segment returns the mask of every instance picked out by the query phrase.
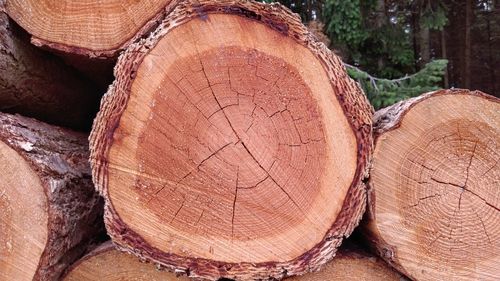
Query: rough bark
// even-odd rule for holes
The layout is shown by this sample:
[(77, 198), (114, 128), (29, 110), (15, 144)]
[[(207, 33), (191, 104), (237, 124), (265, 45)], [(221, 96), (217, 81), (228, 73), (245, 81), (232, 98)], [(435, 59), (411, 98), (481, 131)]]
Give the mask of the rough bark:
[(422, 69), (426, 64), (430, 62), (431, 56), (430, 35), (430, 28), (421, 24), (419, 31), (419, 36), (420, 44), (419, 42), (420, 50), (420, 63)]
[(365, 236), (380, 256), (392, 266), (413, 280), (496, 280), (500, 275), (497, 265), (500, 258), (498, 254), (500, 231), (499, 225), (500, 213), (498, 178), (500, 172), (498, 148), (500, 144), (498, 125), (500, 121), (500, 103), (498, 99), (481, 92), (456, 89), (432, 92), (396, 104), (375, 113), (374, 120), (375, 151), (368, 181), (368, 200), (367, 219), (363, 226)]
[(117, 250), (110, 240), (97, 247), (80, 259), (70, 267), (61, 279), (63, 281), (100, 281), (107, 278), (114, 280), (124, 280), (147, 281), (153, 280), (170, 281), (188, 281), (189, 279), (185, 277), (179, 277), (174, 274), (164, 271), (160, 271), (152, 264), (140, 260), (134, 256)]
[[(102, 201), (94, 190), (88, 160), (87, 140), (85, 135), (45, 124), (29, 118), (0, 113), (0, 145), (9, 147), (4, 154), (0, 154), (4, 168), (17, 164), (9, 161), (9, 151), (18, 155), (34, 174), (34, 178), (27, 174), (19, 177), (8, 185), (3, 185), (6, 175), (0, 175), (0, 188), (2, 209), (1, 222), (2, 244), (0, 248), (0, 268), (0, 280), (13, 280), (20, 277), (15, 270), (21, 270), (26, 274), (33, 276), (33, 280), (57, 280), (62, 272), (69, 265), (83, 254), (89, 241), (103, 231), (102, 214)], [(22, 257), (11, 255), (18, 247), (25, 251), (34, 251), (27, 245), (16, 244), (16, 239), (27, 239), (37, 231), (47, 233), (41, 240), (47, 243), (39, 246), (43, 249), (35, 272), (29, 272)], [(34, 186), (39, 181), (43, 190), (37, 193), (32, 192), (23, 196), (44, 198), (39, 206), (24, 206), (12, 192), (22, 192), (23, 180)], [(46, 225), (42, 225), (40, 231), (34, 224), (25, 229), (15, 229), (24, 223), (11, 218), (27, 209), (34, 209), (43, 211), (43, 213), (29, 215), (36, 220), (40, 217), (46, 217)], [(21, 220), (32, 218), (17, 216)], [(29, 260), (28, 262), (36, 263), (37, 261)]]
[(0, 110), (4, 112), (18, 113), (50, 123), (82, 130), (89, 128), (98, 106), (99, 94), (91, 81), (82, 77), (76, 70), (63, 63), (61, 59), (53, 55), (38, 49), (30, 44), (26, 34), (14, 23), (10, 22), (3, 10), (3, 0), (0, 0)]
[[(222, 1), (187, 1), (180, 4), (163, 21), (148, 39), (133, 45), (121, 56), (115, 69), (116, 80), (105, 96), (91, 134), (91, 154), (94, 182), (105, 199), (105, 221), (110, 235), (119, 248), (167, 268), (190, 276), (214, 280), (224, 276), (240, 280), (281, 278), (315, 270), (332, 258), (344, 237), (349, 236), (364, 211), (365, 190), (362, 180), (371, 154), (371, 108), (357, 84), (349, 79), (339, 59), (322, 44), (317, 42), (302, 24), (299, 18), (281, 5), (268, 5), (251, 1)], [(278, 252), (285, 252), (290, 245), (298, 245), (287, 241), (269, 243), (273, 237), (280, 237), (290, 229), (274, 232), (281, 223), (293, 223), (293, 219), (269, 221), (270, 227), (254, 239), (242, 230), (243, 207), (261, 210), (283, 217), (308, 218), (308, 213), (296, 214), (304, 203), (312, 210), (330, 196), (331, 200), (321, 216), (313, 217), (326, 228), (316, 237), (316, 229), (308, 225), (308, 233), (290, 239), (301, 239), (310, 243), (292, 251), (301, 252), (292, 257), (243, 251), (244, 243), (261, 238)], [(273, 143), (267, 139), (260, 139), (262, 131), (267, 138), (288, 138), (282, 147), (284, 151), (309, 147), (313, 156), (323, 150), (322, 145), (327, 142), (332, 154), (339, 156), (348, 151), (357, 160), (341, 163), (331, 157), (319, 157), (317, 161), (290, 160), (292, 164), (319, 163), (317, 168), (308, 167), (303, 175), (312, 177), (301, 191), (287, 190), (280, 183), (303, 176), (300, 171), (276, 176), (274, 168), (288, 170), (279, 166), (280, 159), (268, 160), (273, 154)], [(275, 119), (290, 117), (290, 113), (303, 113), (312, 122), (311, 131), (321, 130), (322, 136), (300, 135), (301, 117), (289, 118), (291, 123), (283, 127), (284, 135), (277, 134), (258, 122)], [(272, 100), (287, 96), (292, 100), (310, 103), (305, 111), (284, 107)], [(189, 83), (208, 94), (196, 103), (181, 96), (165, 103), (164, 98), (191, 94)], [(203, 247), (191, 247), (192, 241), (219, 236), (226, 247), (205, 242)], [(346, 174), (353, 174), (348, 183), (328, 178), (331, 173), (337, 173), (347, 166)], [(185, 71), (189, 72), (188, 84), (171, 85), (177, 74), (182, 76)], [(256, 206), (260, 202), (240, 204), (251, 195), (260, 198), (268, 205)], [(260, 51), (277, 47), (281, 50), (270, 54), (287, 57), (281, 61)], [(343, 141), (354, 140), (340, 152), (330, 142)], [(225, 92), (226, 96), (219, 95), (220, 85), (229, 82), (234, 90)], [(274, 201), (259, 194), (264, 186), (276, 196)], [(298, 68), (291, 67), (302, 57), (312, 58)], [(261, 74), (255, 74), (255, 64), (264, 60)], [(177, 39), (186, 45), (171, 44), (175, 50), (162, 48)], [(254, 98), (246, 92), (253, 87), (260, 87)], [(271, 152), (256, 152), (260, 145), (269, 146)], [(206, 177), (201, 182), (213, 191), (206, 192), (196, 179)], [(137, 83), (145, 87), (139, 96), (134, 88)], [(135, 225), (138, 217), (147, 222), (141, 228)], [(219, 173), (208, 174), (217, 161)], [(321, 198), (317, 196), (316, 188), (326, 188)], [(160, 229), (166, 229), (150, 238), (143, 238)], [(297, 229), (308, 224), (305, 220), (297, 222)], [(230, 62), (236, 69), (220, 69)], [(244, 123), (246, 119), (239, 114), (256, 118)], [(159, 96), (152, 96), (151, 90), (158, 89)], [(271, 92), (277, 84), (285, 88)], [(176, 88), (188, 86), (181, 94)], [(259, 129), (250, 129), (252, 120)], [(282, 207), (291, 207), (290, 212), (282, 211)], [(332, 131), (346, 129), (334, 136)], [(158, 244), (156, 238), (169, 240)], [(221, 138), (229, 142), (213, 143)], [(182, 127), (170, 132), (173, 125)], [(325, 170), (324, 161), (332, 164)], [(305, 192), (299, 196), (288, 192)], [(172, 158), (188, 155), (189, 159)], [(191, 39), (180, 39), (185, 33)], [(157, 146), (153, 157), (151, 146)], [(135, 198), (133, 202), (123, 203), (127, 199)], [(197, 214), (190, 219), (190, 210)], [(243, 106), (249, 101), (249, 111)], [(177, 231), (187, 231), (180, 237)], [(235, 28), (231, 33), (224, 28)], [(218, 217), (211, 213), (221, 211)], [(206, 234), (200, 237), (198, 230)], [(247, 126), (245, 133), (241, 126)]]

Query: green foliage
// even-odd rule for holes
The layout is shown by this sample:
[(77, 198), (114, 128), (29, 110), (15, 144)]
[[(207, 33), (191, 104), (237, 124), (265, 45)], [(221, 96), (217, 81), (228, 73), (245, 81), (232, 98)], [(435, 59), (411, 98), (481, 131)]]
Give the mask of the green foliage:
[(431, 5), (426, 6), (423, 11), (420, 20), (421, 25), (430, 29), (437, 30), (442, 30), (448, 22), (447, 13), (447, 9), (441, 1), (434, 1), (435, 7)]
[(439, 85), (445, 72), (448, 60), (435, 60), (427, 64), (415, 74), (398, 79), (390, 80), (373, 77), (358, 68), (348, 65), (346, 66), (349, 74), (352, 78), (359, 82), (373, 106), (377, 109), (391, 105), (401, 100), (416, 96), (423, 93), (439, 89)]
[(362, 23), (362, 19), (359, 0), (346, 1), (342, 0), (326, 0), (323, 12), (323, 16), (326, 23), (326, 33), (337, 42), (345, 44), (349, 48), (358, 48), (361, 43), (365, 40), (368, 34), (364, 29)]
[(390, 78), (398, 77), (409, 72), (414, 72), (415, 60), (414, 54), (410, 38), (405, 25), (393, 23), (399, 19), (393, 17), (391, 21), (385, 13), (376, 10), (375, 0), (364, 1), (356, 0), (326, 0), (323, 9), (323, 19), (327, 30), (325, 30), (331, 41), (334, 49), (339, 50), (344, 60), (353, 64), (359, 65), (367, 71), (381, 77)]
[[(447, 9), (442, 0), (299, 0), (280, 0), (280, 2), (301, 15), (303, 21), (307, 22), (313, 19), (322, 21), (325, 25), (324, 31), (331, 41), (331, 46), (342, 58), (346, 63), (349, 74), (360, 83), (372, 104), (378, 109), (392, 104), (400, 100), (418, 95), (425, 92), (438, 89), (447, 66), (447, 60), (433, 60), (421, 69), (417, 70), (417, 62), (419, 58), (418, 49), (414, 40), (419, 28), (426, 27), (432, 30), (441, 30), (447, 23)], [(267, 2), (272, 2), (276, 0), (260, 0)], [(416, 73), (406, 77), (406, 73)]]

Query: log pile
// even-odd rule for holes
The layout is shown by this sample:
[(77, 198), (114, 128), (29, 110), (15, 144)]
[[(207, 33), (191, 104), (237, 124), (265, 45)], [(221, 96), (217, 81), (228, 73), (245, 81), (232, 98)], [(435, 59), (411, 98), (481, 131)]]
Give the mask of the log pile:
[[(235, 0), (78, 1), (0, 0), (0, 111), (23, 114), (46, 122), (84, 131), (78, 133), (18, 115), (0, 114), (0, 280), (217, 280), (221, 278), (240, 280), (404, 280), (499, 280), (500, 255), (500, 100), (473, 90), (442, 90), (404, 101), (374, 113), (360, 87), (349, 78), (339, 58), (316, 39), (301, 22), (299, 17), (280, 5)], [(110, 71), (102, 65), (114, 65), (114, 81), (102, 98), (98, 114), (96, 107)], [(359, 224), (360, 242), (356, 247), (339, 247)], [(103, 223), (111, 240), (95, 248), (103, 238)], [(88, 121), (95, 120), (89, 133)]]
[(56, 280), (65, 268), (86, 251), (86, 246), (104, 229), (100, 219), (102, 215), (101, 207), (102, 202), (95, 192), (92, 184), (88, 159), (87, 141), (85, 135), (41, 123), (32, 119), (1, 113), (0, 118), (0, 168), (2, 172), (0, 178), (0, 226), (0, 280)]
[[(92, 122), (91, 116), (98, 110), (98, 94), (93, 89), (93, 83), (88, 79), (79, 75), (77, 71), (63, 63), (62, 59), (41, 50), (30, 44), (25, 33), (3, 13), (0, 14), (0, 111), (10, 113), (17, 113), (54, 124), (77, 129), (89, 129)], [(0, 0), (0, 12), (2, 5), (2, 0)]]

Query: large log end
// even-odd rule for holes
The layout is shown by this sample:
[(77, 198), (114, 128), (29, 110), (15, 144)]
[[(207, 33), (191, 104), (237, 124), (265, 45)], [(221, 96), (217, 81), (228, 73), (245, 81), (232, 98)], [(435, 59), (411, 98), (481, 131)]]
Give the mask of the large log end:
[(132, 46), (120, 58), (115, 71), (116, 80), (104, 98), (91, 135), (92, 164), (95, 183), (106, 200), (106, 220), (108, 231), (118, 246), (141, 257), (190, 276), (211, 279), (226, 277), (244, 280), (278, 278), (314, 270), (333, 257), (343, 238), (351, 233), (364, 212), (366, 195), (363, 180), (371, 152), (371, 125), (372, 109), (356, 83), (348, 77), (339, 59), (313, 38), (296, 15), (280, 5), (267, 5), (250, 1), (223, 1), (183, 1), (149, 38)]

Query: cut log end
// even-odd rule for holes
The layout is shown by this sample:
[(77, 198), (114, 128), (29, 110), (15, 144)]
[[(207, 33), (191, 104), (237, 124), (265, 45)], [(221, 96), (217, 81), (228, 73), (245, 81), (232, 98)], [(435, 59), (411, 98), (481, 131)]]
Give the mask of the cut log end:
[(320, 271), (287, 279), (287, 281), (343, 281), (347, 280), (358, 281), (403, 281), (408, 280), (395, 271), (386, 263), (381, 259), (362, 250), (354, 248), (343, 248), (345, 249), (340, 249), (334, 259), (322, 267)]
[(134, 45), (120, 59), (114, 73), (117, 79), (104, 99), (91, 136), (92, 163), (96, 182), (107, 201), (107, 227), (114, 241), (124, 249), (171, 268), (184, 271), (192, 276), (215, 279), (219, 277), (254, 278), (279, 278), (316, 268), (329, 259), (344, 236), (349, 234), (358, 222), (364, 209), (365, 191), (361, 182), (370, 152), (370, 107), (353, 81), (348, 78), (339, 60), (312, 39), (297, 17), (278, 5), (269, 6), (247, 1), (187, 1), (176, 8), (153, 35), (143, 43)]
[(102, 219), (102, 203), (94, 189), (91, 180), (86, 137), (82, 134), (47, 125), (32, 119), (0, 113), (0, 199), (0, 280), (56, 280), (64, 269), (84, 252), (89, 241), (103, 230)]
[[(141, 177), (126, 179), (120, 170), (110, 171), (110, 185), (123, 188), (109, 190), (112, 196), (116, 196), (115, 207), (123, 213), (128, 212), (120, 206), (130, 206), (126, 201), (117, 201), (133, 187), (142, 203), (164, 225), (169, 225), (175, 230), (204, 239), (211, 237), (236, 244), (242, 250), (236, 251), (225, 244), (213, 245), (210, 255), (203, 249), (204, 258), (226, 259), (229, 263), (244, 260), (259, 262), (278, 259), (288, 260), (300, 254), (301, 248), (290, 251), (295, 239), (290, 238), (292, 229), (311, 248), (332, 221), (331, 217), (321, 218), (326, 205), (314, 205), (314, 200), (344, 171), (330, 174), (323, 185), (317, 181), (325, 172), (327, 145), (318, 106), (314, 101), (310, 90), (295, 69), (282, 59), (239, 47), (226, 47), (197, 53), (188, 53), (187, 58), (173, 61), (174, 68), (163, 72), (155, 67), (135, 80), (134, 86), (141, 90), (148, 84), (159, 85), (151, 90), (151, 96), (136, 103), (151, 101), (150, 111), (143, 116), (140, 108), (127, 110), (122, 117), (124, 121), (118, 129), (121, 134), (139, 125), (138, 143), (128, 152), (131, 146), (115, 144), (109, 158), (114, 163), (121, 163), (125, 158), (134, 157)], [(345, 168), (345, 178), (352, 178), (355, 162), (354, 148), (350, 150)], [(342, 204), (336, 198), (344, 196), (331, 192), (324, 196), (324, 203)], [(273, 242), (277, 237), (290, 243), (286, 248)], [(307, 230), (313, 218), (317, 225), (315, 233)], [(155, 49), (150, 55), (168, 53), (168, 49)], [(138, 116), (144, 117), (144, 123), (129, 118)], [(133, 98), (139, 97), (139, 91), (132, 90)], [(257, 255), (248, 250), (260, 248)], [(152, 78), (149, 73), (162, 73)], [(193, 244), (190, 250), (194, 251), (198, 246)], [(160, 149), (158, 144), (167, 144)], [(256, 242), (257, 237), (265, 241)], [(349, 144), (343, 144), (347, 151)], [(160, 153), (163, 157), (154, 157)], [(309, 237), (303, 237), (309, 231)]]
[(47, 225), (48, 218), (47, 211), (47, 200), (40, 179), (29, 165), (20, 155), (4, 142), (0, 141), (0, 168), (2, 172), (0, 179), (0, 254), (0, 280), (12, 280), (16, 279), (31, 280), (35, 275), (48, 236)]
[(91, 57), (113, 57), (121, 50), (156, 26), (165, 13), (169, 11), (178, 0), (127, 1), (117, 0), (108, 1), (104, 4), (99, 1), (85, 1), (17, 0), (6, 0), (6, 11), (15, 21), (33, 36), (32, 41), (35, 45), (43, 46), (68, 53), (79, 54)]
[(500, 191), (498, 182), (500, 175), (500, 149), (500, 104), (498, 99), (481, 93), (464, 90), (443, 90), (401, 103), (377, 113), (375, 126), (377, 137), (372, 170), (370, 176), (371, 198), (371, 220), (368, 229), (381, 254), (401, 270), (417, 280), (445, 280), (455, 276), (462, 276), (461, 280), (495, 280), (499, 278), (500, 246)]
[(159, 280), (166, 281), (188, 281), (189, 279), (185, 277), (178, 277), (174, 274), (164, 271), (158, 270), (153, 264), (141, 262), (138, 258), (129, 254), (118, 251), (111, 242), (106, 242), (82, 258), (71, 267), (62, 279), (64, 281), (99, 281), (103, 280), (110, 281), (128, 280), (143, 281)]

